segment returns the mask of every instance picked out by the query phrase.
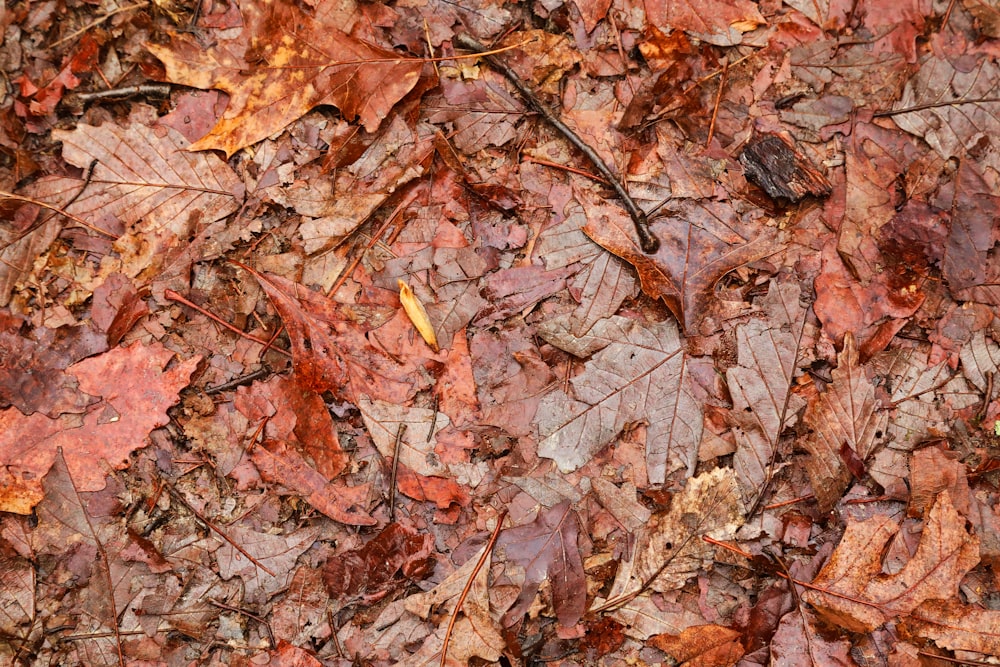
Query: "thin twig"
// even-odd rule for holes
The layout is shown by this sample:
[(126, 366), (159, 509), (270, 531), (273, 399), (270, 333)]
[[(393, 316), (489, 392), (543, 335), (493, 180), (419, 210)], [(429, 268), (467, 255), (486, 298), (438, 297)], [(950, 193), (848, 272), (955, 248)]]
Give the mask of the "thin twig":
[(506, 509), (501, 512), (497, 520), (497, 524), (481, 556), (460, 595), (451, 616), (442, 644), (441, 653), (440, 667), (445, 667), (449, 642), (459, 613), (478, 574), (489, 557), (495, 545), (502, 527), (503, 522), (507, 514)]
[(593, 149), (555, 114), (514, 71), (501, 61), (489, 55), (486, 47), (466, 34), (455, 35), (454, 42), (458, 45), (479, 53), (492, 67), (505, 76), (518, 91), (529, 106), (541, 115), (572, 144), (585, 155), (608, 182), (633, 220), (642, 250), (650, 255), (659, 249), (659, 240), (649, 231), (647, 215), (631, 197), (619, 179)]
[(111, 239), (119, 238), (114, 234), (94, 226), (82, 219), (68, 212), (62, 208), (55, 206), (39, 200), (5, 191), (0, 190), (0, 199), (10, 199), (32, 204), (50, 210), (63, 216), (92, 231)]
[(169, 95), (170, 91), (170, 86), (166, 84), (143, 84), (98, 91), (77, 93), (73, 97), (82, 102), (86, 102), (95, 100), (123, 98), (139, 95), (154, 95), (165, 97)]
[(706, 144), (707, 149), (710, 145), (713, 139), (718, 112), (726, 82), (728, 73), (728, 60), (724, 64), (723, 71), (721, 76), (710, 122)]
[(985, 97), (987, 98), (969, 99), (962, 99), (929, 103), (893, 110), (878, 111), (873, 114), (874, 118), (886, 117), (908, 113), (912, 113), (934, 108), (971, 104), (990, 103), (1000, 102), (1000, 97)]
[(390, 477), (389, 488), (389, 504), (390, 522), (395, 522), (395, 510), (396, 488), (397, 475), (399, 462), (399, 451), (402, 440), (407, 428), (407, 423), (400, 423), (398, 427), (393, 450), (393, 458)]
[(254, 614), (246, 610), (218, 601), (208, 598), (207, 602), (212, 605), (219, 608), (241, 614), (250, 618), (256, 621), (264, 626), (269, 636), (270, 648), (274, 649), (278, 646), (271, 627), (268, 621), (264, 618)]
[[(262, 339), (242, 331), (236, 327), (223, 320), (209, 311), (200, 307), (173, 290), (167, 289), (164, 293), (165, 298), (172, 301), (178, 302), (195, 310), (240, 336), (264, 346), (268, 346), (268, 341)], [(272, 348), (277, 352), (291, 358), (293, 354), (279, 348)]]
[(255, 558), (233, 539), (208, 519), (188, 502), (181, 493), (168, 483), (166, 487), (172, 496), (185, 506), (189, 511), (211, 530), (221, 537), (255, 566), (269, 575), (276, 578), (276, 574)]

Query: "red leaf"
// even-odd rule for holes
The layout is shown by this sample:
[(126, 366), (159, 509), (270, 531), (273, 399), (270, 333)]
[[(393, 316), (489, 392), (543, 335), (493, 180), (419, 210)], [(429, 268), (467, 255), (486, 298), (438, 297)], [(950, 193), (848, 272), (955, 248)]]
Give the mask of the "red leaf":
[(414, 528), (398, 523), (392, 523), (362, 547), (334, 557), (327, 561), (323, 571), (324, 580), (332, 598), (342, 602), (359, 598), (368, 602), (374, 602), (385, 596), (393, 586), (402, 579), (421, 579), (428, 575), (432, 566), (431, 556), (435, 539), (429, 534), (419, 534)]

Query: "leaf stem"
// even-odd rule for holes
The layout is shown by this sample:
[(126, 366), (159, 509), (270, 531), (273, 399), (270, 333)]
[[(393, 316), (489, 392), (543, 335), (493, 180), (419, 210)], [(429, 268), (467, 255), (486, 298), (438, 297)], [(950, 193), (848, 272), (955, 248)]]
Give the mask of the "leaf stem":
[(609, 183), (633, 221), (642, 250), (649, 255), (655, 253), (659, 247), (659, 240), (651, 232), (646, 214), (631, 197), (619, 179), (596, 152), (573, 130), (560, 120), (557, 116), (514, 71), (501, 61), (492, 56), (485, 46), (466, 34), (457, 34), (453, 41), (460, 46), (478, 53), (496, 70), (508, 79), (529, 106), (540, 114), (566, 139), (586, 156), (600, 173)]

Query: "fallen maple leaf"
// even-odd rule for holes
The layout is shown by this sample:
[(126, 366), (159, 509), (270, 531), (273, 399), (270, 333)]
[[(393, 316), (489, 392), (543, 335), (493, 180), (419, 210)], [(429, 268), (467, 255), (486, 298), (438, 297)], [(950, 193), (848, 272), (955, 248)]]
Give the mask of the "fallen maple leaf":
[(842, 452), (842, 447), (847, 447), (861, 463), (868, 459), (885, 436), (888, 415), (878, 402), (868, 368), (860, 364), (858, 352), (853, 336), (847, 333), (844, 339), (844, 347), (838, 358), (838, 366), (832, 373), (833, 381), (825, 392), (818, 394), (811, 400), (804, 417), (805, 423), (813, 428), (814, 436), (802, 440), (802, 445), (811, 455), (806, 461), (807, 470), (821, 508), (827, 510), (837, 502), (849, 483), (851, 474)]
[(532, 523), (502, 531), (496, 543), (496, 554), (525, 568), (525, 579), (523, 588), (514, 605), (505, 616), (505, 625), (519, 621), (533, 602), (540, 586), (546, 580), (551, 584), (553, 603), (559, 626), (566, 631), (571, 631), (582, 618), (586, 605), (586, 581), (577, 541), (579, 529), (578, 518), (569, 501), (565, 501), (548, 509), (542, 509)]
[(696, 2), (675, 0), (663, 2), (649, 0), (645, 4), (648, 23), (664, 28), (668, 26), (684, 31), (711, 44), (722, 46), (734, 46), (741, 43), (743, 34), (766, 24), (756, 5), (748, 0), (700, 0)]
[(901, 570), (894, 574), (883, 574), (881, 560), (885, 545), (899, 529), (898, 522), (882, 514), (860, 522), (849, 519), (844, 535), (830, 559), (802, 597), (815, 608), (822, 619), (831, 625), (855, 632), (869, 632), (898, 616), (909, 614), (926, 600), (948, 599), (956, 596), (963, 576), (979, 562), (979, 537), (966, 532), (965, 522), (952, 505), (950, 494), (946, 491), (940, 494), (928, 515), (916, 552)]
[(686, 333), (698, 333), (713, 297), (716, 284), (729, 272), (747, 263), (765, 256), (777, 248), (778, 233), (776, 228), (766, 225), (762, 218), (744, 220), (728, 202), (684, 200), (678, 203), (664, 216), (651, 223), (650, 229), (660, 241), (660, 248), (653, 256), (643, 252), (635, 235), (632, 221), (621, 211), (608, 207), (590, 216), (583, 230), (589, 237), (611, 252), (632, 264), (638, 272), (643, 292), (655, 299), (662, 299), (680, 323)]
[(230, 156), (237, 151), (275, 134), (316, 106), (327, 104), (338, 107), (347, 119), (359, 118), (367, 131), (374, 132), (388, 113), (417, 83), (424, 62), (371, 44), (344, 33), (332, 21), (307, 15), (295, 5), (282, 0), (251, 2), (245, 0), (239, 4), (249, 45), (238, 42), (224, 43), (206, 49), (189, 37), (174, 36), (170, 47), (148, 44), (149, 51), (165, 64), (169, 81), (202, 89), (217, 88), (230, 94), (230, 102), (225, 114), (208, 135), (193, 144), (189, 150), (219, 149)]
[(651, 483), (662, 484), (668, 474), (680, 468), (692, 469), (702, 435), (703, 421), (701, 407), (687, 369), (688, 360), (681, 346), (681, 339), (674, 323), (669, 321), (647, 326), (638, 321), (615, 316), (608, 329), (601, 328), (595, 336), (606, 345), (587, 362), (584, 372), (572, 378), (573, 392), (572, 398), (560, 389), (545, 395), (539, 407), (538, 427), (541, 438), (537, 454), (555, 460), (561, 471), (569, 472), (585, 464), (631, 422), (643, 421), (647, 422), (647, 473)]
[(66, 371), (77, 377), (81, 391), (101, 398), (82, 417), (71, 415), (58, 419), (51, 419), (39, 413), (25, 417), (16, 407), (0, 412), (0, 466), (4, 466), (0, 485), (26, 483), (28, 488), (36, 487), (55, 459), (57, 449), (61, 447), (65, 453), (67, 463), (78, 491), (95, 491), (105, 488), (106, 464), (115, 470), (126, 467), (130, 452), (145, 446), (149, 432), (169, 422), (165, 411), (178, 400), (178, 391), (186, 386), (201, 358), (194, 357), (164, 370), (175, 354), (159, 343), (148, 345), (136, 343), (128, 347), (113, 349), (70, 366)]

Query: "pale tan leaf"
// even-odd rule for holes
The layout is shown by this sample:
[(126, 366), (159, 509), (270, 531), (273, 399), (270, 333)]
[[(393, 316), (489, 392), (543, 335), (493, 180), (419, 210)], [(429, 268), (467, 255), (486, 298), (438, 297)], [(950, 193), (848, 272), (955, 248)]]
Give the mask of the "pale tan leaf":
[(973, 334), (972, 339), (961, 349), (960, 356), (964, 375), (981, 392), (985, 392), (990, 383), (990, 378), (997, 370), (1000, 363), (1000, 346), (990, 339), (986, 339), (985, 330), (979, 330)]
[(727, 383), (733, 400), (734, 419), (742, 426), (736, 431), (737, 447), (734, 464), (744, 501), (749, 508), (754, 504), (771, 477), (779, 437), (805, 403), (792, 392), (805, 320), (806, 310), (799, 302), (800, 289), (793, 283), (782, 285), (772, 281), (768, 294), (762, 301), (762, 307), (768, 318), (764, 320), (756, 319), (737, 327), (738, 365), (726, 370)]
[(942, 492), (928, 515), (917, 551), (898, 573), (888, 575), (882, 573), (881, 556), (885, 545), (898, 529), (896, 522), (885, 516), (877, 516), (861, 522), (849, 521), (844, 536), (828, 562), (803, 595), (803, 599), (812, 605), (823, 619), (832, 624), (856, 632), (869, 632), (898, 616), (908, 614), (926, 600), (945, 599), (956, 596), (962, 577), (979, 562), (979, 538), (966, 532), (964, 520), (954, 508), (949, 493)]
[(629, 531), (636, 531), (647, 523), (651, 516), (651, 511), (637, 501), (635, 485), (627, 482), (620, 488), (611, 482), (601, 477), (596, 477), (591, 480), (591, 484), (601, 504)]
[(629, 595), (651, 580), (650, 589), (661, 592), (673, 590), (684, 586), (688, 579), (700, 572), (711, 568), (715, 547), (701, 539), (708, 536), (716, 540), (730, 540), (744, 521), (735, 474), (729, 468), (717, 468), (689, 480), (684, 490), (673, 498), (669, 512), (652, 518), (640, 536), (633, 568), (620, 567), (608, 599)]
[(427, 344), (434, 352), (438, 351), (437, 339), (432, 325), (423, 304), (410, 287), (404, 280), (399, 279), (398, 284), (400, 291), (400, 301), (408, 317), (418, 332)]
[(613, 341), (587, 362), (584, 372), (572, 379), (573, 397), (559, 389), (545, 396), (539, 407), (537, 422), (541, 439), (538, 448), (538, 455), (555, 460), (561, 471), (569, 472), (582, 466), (631, 422), (644, 421), (648, 424), (646, 461), (650, 483), (663, 483), (667, 474), (681, 468), (693, 469), (703, 428), (702, 407), (694, 392), (676, 324), (668, 321), (648, 326), (636, 320), (626, 320)]
[(388, 459), (393, 457), (397, 435), (401, 426), (406, 427), (400, 440), (399, 453), (399, 461), (416, 473), (427, 476), (441, 476), (447, 474), (447, 466), (441, 463), (434, 451), (436, 439), (430, 432), (437, 433), (449, 425), (450, 421), (446, 414), (429, 409), (401, 406), (379, 400), (372, 400), (362, 395), (357, 403), (366, 427), (380, 453)]

